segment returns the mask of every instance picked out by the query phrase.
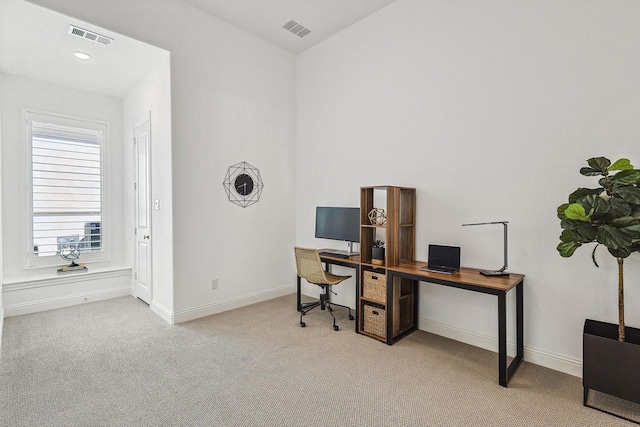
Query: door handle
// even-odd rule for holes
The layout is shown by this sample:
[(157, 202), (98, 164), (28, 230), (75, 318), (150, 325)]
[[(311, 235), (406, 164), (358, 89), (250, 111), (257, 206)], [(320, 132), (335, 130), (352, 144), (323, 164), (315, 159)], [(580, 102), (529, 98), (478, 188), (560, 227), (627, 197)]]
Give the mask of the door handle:
[(149, 235), (145, 235), (144, 234), (143, 239), (149, 239)]

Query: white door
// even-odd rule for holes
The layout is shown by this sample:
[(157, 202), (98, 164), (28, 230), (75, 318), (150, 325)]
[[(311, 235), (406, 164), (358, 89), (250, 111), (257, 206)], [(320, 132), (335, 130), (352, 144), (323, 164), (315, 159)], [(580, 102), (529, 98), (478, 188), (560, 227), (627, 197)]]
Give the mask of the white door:
[(135, 254), (134, 277), (134, 295), (149, 304), (152, 296), (151, 255), (152, 246), (151, 241), (150, 189), (150, 150), (151, 146), (150, 123), (150, 115), (146, 116), (134, 124), (135, 180), (134, 184), (135, 198)]

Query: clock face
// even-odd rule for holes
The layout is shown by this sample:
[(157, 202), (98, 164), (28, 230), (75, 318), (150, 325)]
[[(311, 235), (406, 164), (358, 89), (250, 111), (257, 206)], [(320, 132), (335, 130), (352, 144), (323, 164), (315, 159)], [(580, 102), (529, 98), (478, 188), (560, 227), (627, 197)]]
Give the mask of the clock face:
[(252, 178), (248, 175), (243, 173), (236, 177), (234, 184), (235, 189), (240, 195), (245, 196), (249, 195), (253, 191), (254, 187), (254, 182)]
[(262, 193), (264, 186), (259, 170), (245, 161), (229, 166), (224, 180), (223, 185), (229, 201), (241, 207), (245, 208), (258, 202)]

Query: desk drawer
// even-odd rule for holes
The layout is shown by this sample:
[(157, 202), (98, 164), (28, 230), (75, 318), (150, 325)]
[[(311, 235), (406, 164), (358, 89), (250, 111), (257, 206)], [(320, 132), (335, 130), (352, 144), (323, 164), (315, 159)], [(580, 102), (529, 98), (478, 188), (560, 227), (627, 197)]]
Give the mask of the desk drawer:
[(363, 272), (363, 297), (369, 299), (383, 303), (386, 303), (386, 284), (387, 282), (385, 274), (376, 272), (375, 270), (367, 270)]
[(386, 339), (386, 310), (378, 306), (368, 304), (364, 304), (363, 309), (363, 330), (368, 333), (375, 335), (384, 339)]

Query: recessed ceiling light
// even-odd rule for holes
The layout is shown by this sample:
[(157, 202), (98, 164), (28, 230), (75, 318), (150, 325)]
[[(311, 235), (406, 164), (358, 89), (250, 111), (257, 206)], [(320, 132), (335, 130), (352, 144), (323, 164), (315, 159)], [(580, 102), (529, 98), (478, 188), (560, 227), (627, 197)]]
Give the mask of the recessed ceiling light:
[(80, 51), (76, 51), (75, 53), (74, 51), (74, 56), (79, 59), (84, 60), (88, 60), (91, 58), (89, 54)]

